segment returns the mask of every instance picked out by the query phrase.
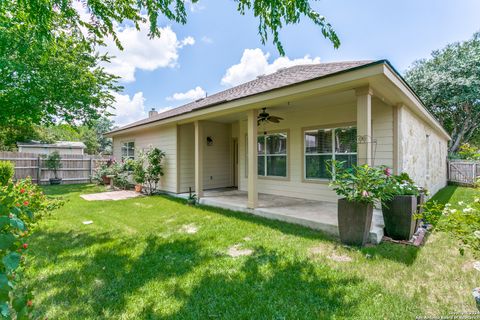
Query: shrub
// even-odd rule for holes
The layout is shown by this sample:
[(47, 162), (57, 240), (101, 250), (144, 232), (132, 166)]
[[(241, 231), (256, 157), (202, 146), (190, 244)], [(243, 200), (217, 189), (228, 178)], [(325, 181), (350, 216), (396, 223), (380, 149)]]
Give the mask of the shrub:
[(416, 219), (420, 219), (427, 223), (433, 225), (431, 226), (436, 226), (444, 213), (445, 207), (444, 205), (436, 201), (429, 201), (422, 205), (423, 211), (422, 213), (414, 215)]
[(62, 166), (61, 161), (61, 157), (58, 151), (53, 151), (55, 152), (50, 153), (47, 158), (45, 162), (48, 169), (52, 170), (54, 173), (55, 180), (56, 179), (58, 179), (57, 172)]
[(13, 179), (14, 175), (14, 167), (12, 163), (8, 161), (0, 161), (0, 186), (2, 186), (6, 185)]
[(479, 160), (480, 158), (480, 153), (478, 149), (468, 143), (463, 143), (459, 148), (458, 154), (461, 159), (470, 160)]
[(344, 162), (335, 161), (331, 161), (333, 169), (329, 174), (334, 178), (330, 184), (339, 196), (341, 196), (352, 202), (363, 202), (372, 203), (384, 197), (385, 175), (382, 169), (373, 167), (366, 165), (357, 166), (355, 165), (349, 168), (345, 168)]
[(33, 308), (32, 295), (24, 284), (20, 287), (22, 276), (22, 267), (25, 263), (24, 254), (28, 249), (27, 237), (32, 231), (37, 221), (47, 212), (54, 209), (62, 204), (59, 200), (50, 200), (42, 193), (38, 186), (32, 184), (30, 179), (21, 180), (16, 183), (11, 182), (6, 185), (0, 187), (0, 307), (0, 313), (3, 318), (12, 319), (25, 319), (30, 317)]
[(398, 195), (411, 195), (418, 196), (422, 190), (419, 186), (417, 186), (407, 173), (403, 172), (398, 175), (391, 175), (389, 169), (385, 167), (384, 172), (386, 177), (386, 181), (384, 187), (384, 191), (383, 200), (388, 200), (388, 199)]
[(157, 192), (158, 188), (158, 184), (161, 178), (164, 174), (162, 162), (166, 153), (157, 148), (152, 148), (145, 153), (140, 153), (140, 154), (137, 160), (139, 163), (144, 164), (145, 177), (145, 181), (148, 188), (147, 192), (151, 195)]

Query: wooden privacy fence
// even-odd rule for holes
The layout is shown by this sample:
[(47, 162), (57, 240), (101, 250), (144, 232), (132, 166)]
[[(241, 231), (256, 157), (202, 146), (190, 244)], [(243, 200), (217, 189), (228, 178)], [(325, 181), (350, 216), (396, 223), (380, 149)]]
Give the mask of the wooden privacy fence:
[[(0, 161), (11, 161), (15, 167), (15, 180), (23, 179), (29, 176), (33, 182), (40, 184), (45, 184), (49, 183), (49, 179), (54, 177), (54, 172), (47, 168), (45, 162), (47, 156), (32, 153), (16, 152), (0, 152)], [(89, 155), (71, 155), (65, 154), (60, 156), (62, 167), (57, 172), (57, 176), (62, 179), (62, 183), (66, 184), (79, 183), (86, 183), (91, 182), (92, 176), (96, 168), (100, 166), (104, 162), (108, 161), (110, 157)]]
[(478, 177), (480, 177), (480, 162), (461, 160), (463, 161), (456, 160), (452, 160), (448, 162), (448, 180), (451, 182), (457, 183), (462, 185), (473, 186), (475, 185)]

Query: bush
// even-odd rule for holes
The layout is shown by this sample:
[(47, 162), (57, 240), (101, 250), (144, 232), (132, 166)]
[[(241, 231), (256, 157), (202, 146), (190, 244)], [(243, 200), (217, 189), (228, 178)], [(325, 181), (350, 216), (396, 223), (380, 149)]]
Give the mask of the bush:
[(27, 237), (32, 231), (37, 221), (46, 213), (56, 208), (62, 204), (59, 200), (53, 200), (47, 199), (38, 186), (32, 184), (30, 179), (21, 180), (16, 183), (10, 182), (6, 185), (0, 187), (0, 307), (0, 313), (3, 318), (10, 319), (25, 319), (30, 317), (33, 308), (32, 295), (24, 283), (20, 288), (23, 267), (25, 260), (23, 256), (28, 249)]
[(384, 189), (386, 181), (386, 177), (384, 172), (382, 169), (364, 165), (359, 166), (355, 165), (349, 168), (345, 168), (344, 162), (335, 161), (331, 161), (334, 170), (329, 173), (334, 179), (330, 184), (339, 196), (346, 198), (349, 202), (361, 202), (372, 203), (384, 197)]
[(58, 179), (57, 172), (62, 166), (61, 161), (61, 157), (58, 151), (53, 151), (55, 152), (50, 153), (47, 158), (45, 162), (48, 169), (54, 171), (54, 175), (55, 179)]
[[(141, 164), (144, 171), (144, 179), (146, 183), (147, 187), (147, 191), (150, 195), (156, 193), (158, 189), (158, 184), (161, 178), (164, 174), (163, 167), (162, 163), (166, 153), (157, 148), (152, 148), (145, 153), (141, 153), (136, 161)], [(142, 165), (145, 164), (145, 166)]]
[(479, 149), (467, 143), (463, 143), (459, 148), (458, 155), (461, 159), (470, 160), (479, 160), (480, 158), (480, 154)]
[(14, 175), (14, 167), (12, 163), (8, 161), (0, 161), (0, 186), (2, 186), (6, 185), (13, 179)]

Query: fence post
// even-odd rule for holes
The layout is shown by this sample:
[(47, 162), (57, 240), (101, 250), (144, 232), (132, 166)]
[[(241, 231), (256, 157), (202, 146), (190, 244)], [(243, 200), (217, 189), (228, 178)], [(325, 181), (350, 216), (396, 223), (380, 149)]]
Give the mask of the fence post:
[(91, 155), (90, 160), (90, 164), (89, 168), (90, 174), (89, 179), (90, 183), (92, 183), (93, 169), (94, 165), (93, 167), (93, 158)]
[(40, 185), (41, 173), (41, 159), (39, 155), (37, 158), (37, 185)]

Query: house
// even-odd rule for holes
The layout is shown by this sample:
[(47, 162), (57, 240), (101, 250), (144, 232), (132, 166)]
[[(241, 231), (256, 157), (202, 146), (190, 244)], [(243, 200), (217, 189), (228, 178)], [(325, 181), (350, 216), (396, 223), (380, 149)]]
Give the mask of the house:
[[(311, 64), (290, 67), (162, 113), (151, 111), (148, 118), (111, 131), (107, 135), (113, 138), (113, 153), (116, 159), (134, 157), (141, 150), (154, 146), (166, 151), (165, 172), (161, 186), (163, 190), (173, 193), (185, 193), (191, 187), (200, 198), (206, 197), (207, 190), (229, 187), (236, 188), (244, 194), (244, 206), (252, 211), (259, 207), (259, 194), (275, 196), (277, 200), (287, 197), (331, 204), (336, 202), (337, 196), (328, 185), (329, 179), (326, 160), (335, 159), (353, 163), (390, 166), (396, 173), (407, 172), (420, 185), (434, 193), (446, 185), (447, 177), (446, 160), (449, 135), (429, 112), (415, 93), (387, 60)], [(222, 200), (238, 201), (227, 195)]]
[(83, 155), (86, 148), (86, 146), (83, 142), (67, 141), (58, 141), (54, 143), (44, 143), (32, 141), (33, 142), (24, 142), (26, 143), (19, 142), (17, 143), (18, 151), (22, 152), (47, 155), (55, 151), (59, 152), (61, 154), (68, 154)]

